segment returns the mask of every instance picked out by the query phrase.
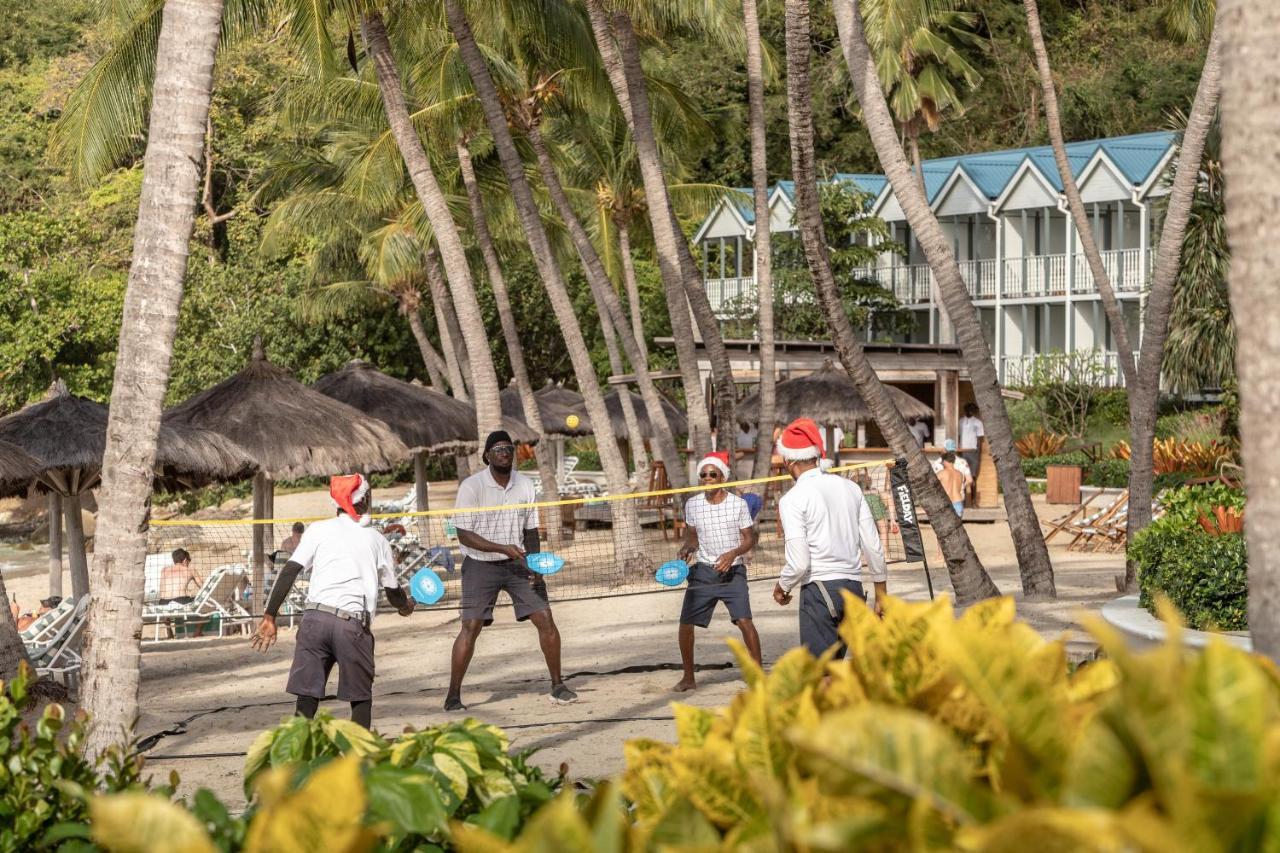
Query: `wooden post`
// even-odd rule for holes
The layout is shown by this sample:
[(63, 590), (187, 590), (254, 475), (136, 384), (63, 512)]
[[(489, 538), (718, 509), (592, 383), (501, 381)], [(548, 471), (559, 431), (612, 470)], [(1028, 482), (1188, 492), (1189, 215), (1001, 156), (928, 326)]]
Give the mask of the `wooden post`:
[[(415, 510), (421, 512), (428, 510), (428, 488), (426, 463), (427, 453), (424, 449), (414, 454)], [(428, 544), (428, 518), (420, 515), (415, 518), (420, 543), (424, 545)]]
[(68, 552), (68, 560), (72, 585), (72, 595), (77, 600), (89, 593), (89, 577), (80, 498), (77, 494), (72, 494), (63, 501)]
[[(263, 518), (274, 519), (274, 480), (270, 478), (265, 478), (264, 511)], [(274, 523), (267, 525), (263, 525), (264, 536), (263, 547), (264, 554), (269, 555), (275, 551), (275, 536)]]
[[(250, 604), (252, 615), (262, 614), (265, 603), (264, 587), (265, 583), (265, 540), (264, 525), (254, 523), (252, 527), (252, 547), (251, 560), (252, 596)], [(267, 485), (267, 479), (264, 473), (260, 472), (254, 474), (253, 485), (252, 518), (256, 520), (264, 517)]]
[(63, 569), (62, 552), (62, 545), (63, 513), (61, 496), (56, 492), (50, 491), (48, 495), (48, 509), (47, 514), (49, 529), (49, 595), (59, 597), (63, 595), (62, 573)]

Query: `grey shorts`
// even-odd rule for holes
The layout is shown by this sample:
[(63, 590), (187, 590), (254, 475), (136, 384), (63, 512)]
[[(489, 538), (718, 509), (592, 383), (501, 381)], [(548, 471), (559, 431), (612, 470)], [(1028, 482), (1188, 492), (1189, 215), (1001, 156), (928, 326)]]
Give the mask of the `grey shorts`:
[(680, 623), (705, 628), (709, 625), (717, 603), (723, 601), (735, 625), (739, 620), (752, 618), (745, 567), (737, 564), (728, 575), (720, 575), (711, 564), (699, 562), (691, 566), (680, 619)]
[(344, 620), (332, 614), (309, 609), (304, 614), (298, 631), (294, 656), (286, 689), (289, 694), (320, 699), (325, 697), (328, 678), (334, 665), (339, 666), (337, 699), (352, 702), (371, 700), (374, 677), (374, 638), (370, 629), (356, 620)]
[(482, 619), (486, 626), (493, 623), (493, 610), (500, 592), (505, 590), (512, 600), (517, 621), (524, 621), (535, 613), (551, 610), (545, 579), (517, 561), (507, 560), (488, 562), (466, 557), (462, 564), (462, 597), (461, 618), (465, 621)]
[[(838, 635), (838, 627), (844, 616), (844, 597), (841, 592), (847, 590), (857, 599), (865, 601), (865, 593), (861, 582), (848, 579), (807, 582), (801, 589), (799, 613), (800, 631), (800, 641), (816, 658), (833, 645), (839, 645), (836, 655), (837, 660), (843, 658), (846, 650)], [(825, 588), (826, 596), (822, 595)]]

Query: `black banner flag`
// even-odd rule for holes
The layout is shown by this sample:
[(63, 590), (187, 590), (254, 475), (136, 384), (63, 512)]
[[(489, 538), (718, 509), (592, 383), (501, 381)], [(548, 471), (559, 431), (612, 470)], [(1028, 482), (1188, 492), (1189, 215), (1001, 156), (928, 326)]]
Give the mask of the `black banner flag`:
[(914, 500), (907, 473), (907, 463), (905, 458), (898, 457), (890, 471), (890, 482), (897, 509), (897, 517), (903, 543), (906, 562), (925, 561), (925, 550), (919, 527)]

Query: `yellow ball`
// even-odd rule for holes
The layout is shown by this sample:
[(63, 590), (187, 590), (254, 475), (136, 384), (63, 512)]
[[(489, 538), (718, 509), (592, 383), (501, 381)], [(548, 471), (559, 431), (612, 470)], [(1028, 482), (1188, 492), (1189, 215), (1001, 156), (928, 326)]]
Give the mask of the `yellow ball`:
[(578, 416), (574, 414), (571, 414), (566, 417), (566, 424), (568, 428), (573, 429), (578, 427), (580, 420)]

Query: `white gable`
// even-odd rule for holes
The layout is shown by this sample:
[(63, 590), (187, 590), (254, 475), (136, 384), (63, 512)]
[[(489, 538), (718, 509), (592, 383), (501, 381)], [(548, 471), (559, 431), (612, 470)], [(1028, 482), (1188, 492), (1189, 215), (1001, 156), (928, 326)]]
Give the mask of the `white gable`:
[(990, 201), (978, 191), (962, 170), (957, 169), (948, 180), (933, 205), (936, 214), (940, 216), (966, 215), (986, 213)]
[(1031, 209), (1057, 206), (1057, 195), (1041, 174), (1031, 165), (1030, 161), (1024, 161), (1014, 179), (1002, 195), (996, 206), (1003, 210)]
[(771, 199), (770, 212), (770, 228), (772, 233), (789, 232), (797, 230), (793, 217), (793, 205), (785, 193), (780, 190), (775, 192)]
[(1082, 173), (1079, 187), (1082, 200), (1086, 203), (1123, 201), (1131, 197), (1132, 189), (1104, 152), (1100, 151)]
[(699, 232), (699, 240), (715, 239), (721, 237), (746, 236), (746, 229), (742, 220), (732, 208), (731, 203), (723, 202), (719, 206), (710, 219)]
[(895, 195), (890, 189), (887, 196), (879, 203), (879, 209), (872, 212), (879, 216), (887, 222), (904, 221), (906, 217)]

